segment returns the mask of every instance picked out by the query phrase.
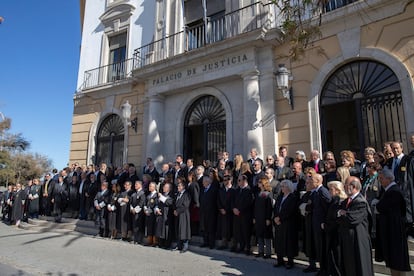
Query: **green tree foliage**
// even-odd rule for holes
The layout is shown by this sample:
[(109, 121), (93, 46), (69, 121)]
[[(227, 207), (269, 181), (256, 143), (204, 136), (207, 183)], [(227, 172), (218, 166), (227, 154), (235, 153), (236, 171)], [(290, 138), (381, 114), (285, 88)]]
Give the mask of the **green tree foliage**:
[(281, 29), (283, 42), (289, 43), (289, 50), (288, 57), (294, 61), (302, 58), (306, 50), (312, 43), (312, 42), (321, 37), (321, 32), (319, 27), (321, 22), (322, 11), (323, 7), (328, 0), (273, 0), (273, 2), (279, 9), (282, 16)]
[(11, 121), (9, 118), (5, 118), (0, 121), (0, 186), (22, 182), (27, 179), (31, 179), (36, 177), (40, 177), (47, 172), (51, 170), (51, 161), (46, 157), (36, 153), (28, 153), (24, 151), (30, 147), (30, 142), (25, 139), (22, 134), (15, 134), (9, 133), (11, 126)]

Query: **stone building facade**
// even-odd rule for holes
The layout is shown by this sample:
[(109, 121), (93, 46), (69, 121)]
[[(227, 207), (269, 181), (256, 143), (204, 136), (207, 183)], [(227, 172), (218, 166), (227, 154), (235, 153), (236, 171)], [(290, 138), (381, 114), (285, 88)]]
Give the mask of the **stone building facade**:
[[(279, 145), (286, 145), (291, 155), (297, 150), (332, 150), (336, 153), (343, 149), (350, 149), (358, 153), (366, 146), (382, 147), (382, 143), (389, 140), (401, 140), (407, 147), (407, 138), (414, 130), (413, 112), (414, 32), (414, 4), (409, 1), (382, 0), (346, 1), (333, 0), (321, 11), (321, 37), (307, 49), (303, 58), (296, 62), (286, 58), (290, 45), (281, 42), (281, 14), (272, 1), (230, 0), (158, 0), (154, 1), (134, 0), (111, 0), (89, 1), (80, 1), (83, 27), (78, 87), (74, 100), (70, 162), (91, 163), (105, 162), (118, 166), (128, 161), (141, 166), (150, 155), (157, 164), (174, 159), (176, 154), (183, 154), (185, 158), (194, 158), (198, 164), (203, 159), (215, 160), (218, 151), (226, 150), (232, 155), (239, 152), (247, 159), (250, 148), (257, 148), (261, 156), (277, 153)], [(292, 77), (290, 84), (293, 99), (291, 106), (277, 88), (276, 76), (280, 64), (285, 64)], [(122, 110), (127, 101), (131, 107), (131, 118), (124, 118)]]

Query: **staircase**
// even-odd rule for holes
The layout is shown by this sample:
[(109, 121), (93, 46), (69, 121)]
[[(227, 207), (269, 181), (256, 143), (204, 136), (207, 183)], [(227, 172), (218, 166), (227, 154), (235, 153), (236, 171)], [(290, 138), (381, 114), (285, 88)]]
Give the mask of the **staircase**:
[[(38, 232), (53, 232), (65, 234), (71, 234), (71, 233), (95, 236), (99, 234), (99, 228), (96, 226), (94, 221), (88, 221), (69, 218), (63, 214), (63, 218), (61, 223), (55, 223), (53, 217), (42, 216), (38, 219), (29, 219), (27, 223), (21, 223), (21, 229), (32, 230)], [(390, 270), (386, 267), (384, 262), (376, 262), (374, 259), (374, 267), (375, 275), (390, 275)], [(202, 238), (198, 236), (194, 236), (191, 241), (193, 251), (207, 251), (212, 249), (199, 248), (198, 245), (202, 243)], [(410, 239), (408, 243), (411, 267), (414, 272), (414, 239)], [(308, 264), (306, 257), (301, 252), (294, 262), (305, 266)], [(217, 251), (215, 252), (221, 252), (226, 255), (231, 254), (235, 254), (228, 251)], [(260, 259), (273, 264), (274, 255), (271, 260)], [(257, 253), (257, 247), (252, 247), (253, 251)], [(242, 257), (248, 257), (243, 255), (236, 255)], [(375, 256), (375, 252), (373, 252), (373, 256)]]

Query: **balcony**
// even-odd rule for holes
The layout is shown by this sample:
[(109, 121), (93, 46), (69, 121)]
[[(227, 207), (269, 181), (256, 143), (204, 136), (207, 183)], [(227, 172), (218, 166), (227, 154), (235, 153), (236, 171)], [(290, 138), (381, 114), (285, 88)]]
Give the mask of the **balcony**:
[(79, 90), (84, 90), (104, 85), (111, 83), (121, 82), (126, 79), (130, 77), (133, 69), (138, 62), (133, 58), (123, 61), (119, 62), (99, 67), (91, 70), (85, 71), (84, 77), (84, 81), (81, 86)]
[(134, 57), (138, 62), (136, 68), (141, 68), (158, 62), (178, 55), (192, 50), (204, 47), (235, 36), (269, 26), (269, 22), (275, 21), (269, 16), (270, 8), (275, 6), (272, 4), (265, 4), (258, 2), (213, 19), (207, 18), (205, 22), (190, 27), (186, 27), (183, 31), (170, 35), (134, 50)]

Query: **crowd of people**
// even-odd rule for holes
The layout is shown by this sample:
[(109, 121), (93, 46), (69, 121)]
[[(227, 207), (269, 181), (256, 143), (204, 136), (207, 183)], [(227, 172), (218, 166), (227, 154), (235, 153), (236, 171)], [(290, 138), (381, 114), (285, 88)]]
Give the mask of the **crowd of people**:
[[(332, 152), (320, 153), (313, 149), (308, 160), (303, 151), (296, 151), (294, 158), (288, 156), (287, 147), (281, 146), (277, 155), (267, 155), (264, 161), (259, 158), (257, 150), (251, 148), (250, 159), (245, 161), (240, 153), (230, 160), (228, 152), (220, 152), (216, 165), (207, 160), (196, 166), (192, 158), (184, 161), (182, 155), (177, 155), (175, 162), (162, 164), (161, 171), (157, 170), (152, 159), (148, 157), (142, 172), (138, 174), (134, 164), (125, 164), (121, 167), (112, 169), (105, 164), (82, 166), (76, 163), (62, 170), (45, 175), (43, 183), (38, 179), (29, 180), (24, 188), (20, 183), (10, 185), (2, 200), (4, 220), (19, 227), (20, 221), (30, 218), (36, 219), (39, 215), (54, 216), (57, 223), (62, 222), (62, 211), (82, 220), (93, 220), (99, 228), (99, 236), (140, 244), (185, 252), (193, 235), (200, 235), (203, 239), (202, 247), (216, 248), (251, 255), (251, 245), (258, 245), (257, 257), (269, 259), (274, 252), (276, 256), (275, 267), (283, 266), (287, 269), (294, 267), (294, 259), (302, 250), (309, 259), (309, 266), (302, 271), (322, 275), (374, 275), (372, 249), (375, 248), (375, 259), (386, 263), (394, 276), (411, 270), (406, 237), (414, 235), (413, 219), (414, 209), (414, 150), (408, 155), (403, 153), (402, 142), (386, 142), (381, 152), (369, 147), (364, 150), (364, 160), (358, 160), (355, 153), (347, 150), (342, 151), (338, 162)], [(414, 148), (414, 134), (410, 142)]]

